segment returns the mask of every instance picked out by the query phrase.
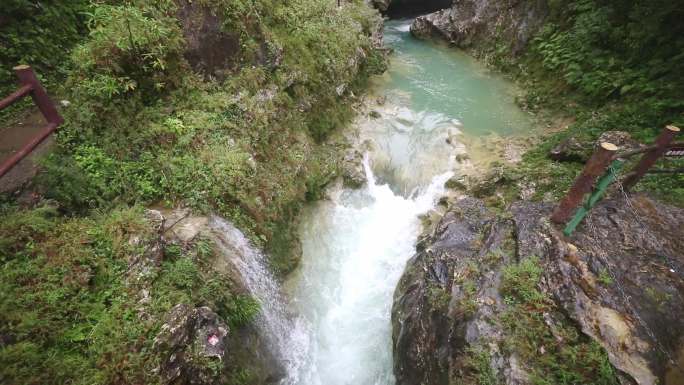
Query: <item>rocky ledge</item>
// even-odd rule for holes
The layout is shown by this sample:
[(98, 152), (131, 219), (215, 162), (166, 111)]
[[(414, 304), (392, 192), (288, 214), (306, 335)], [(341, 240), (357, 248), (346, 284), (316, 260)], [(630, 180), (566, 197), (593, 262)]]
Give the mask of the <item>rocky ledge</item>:
[(416, 254), (409, 262), (396, 291), (392, 313), (395, 372), (398, 385), (495, 384), (683, 384), (682, 366), (684, 339), (684, 210), (664, 205), (642, 195), (628, 199), (607, 200), (597, 207), (573, 236), (567, 239), (548, 219), (552, 207), (547, 204), (523, 201), (515, 203), (507, 212), (495, 214), (475, 198), (463, 198), (455, 202), (441, 219), (419, 241)]
[(491, 0), (464, 0), (455, 2), (448, 8), (416, 18), (410, 27), (413, 35), (420, 38), (437, 37), (442, 38), (462, 48), (467, 48), (472, 46), (485, 47), (495, 44), (499, 41), (510, 45), (510, 51), (514, 54), (521, 52), (535, 32), (541, 27), (548, 13), (548, 7), (545, 1), (524, 1), (506, 2)]

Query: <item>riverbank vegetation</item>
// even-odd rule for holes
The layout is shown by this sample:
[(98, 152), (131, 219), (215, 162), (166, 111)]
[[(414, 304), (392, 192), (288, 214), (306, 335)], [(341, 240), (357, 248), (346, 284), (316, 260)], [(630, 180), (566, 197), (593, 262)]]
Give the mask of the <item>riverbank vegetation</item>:
[[(556, 198), (565, 192), (582, 166), (582, 162), (557, 162), (548, 158), (549, 150), (570, 137), (581, 143), (593, 143), (604, 131), (615, 130), (628, 132), (632, 138), (643, 143), (651, 143), (666, 124), (684, 125), (684, 98), (680, 95), (684, 85), (684, 73), (680, 64), (684, 56), (684, 27), (678, 21), (684, 17), (684, 10), (679, 3), (663, 1), (635, 2), (625, 1), (574, 0), (549, 2), (549, 17), (523, 53), (515, 57), (510, 54), (510, 42), (499, 40), (475, 49), (477, 55), (515, 78), (526, 92), (519, 102), (523, 107), (543, 115), (562, 118), (570, 123), (567, 129), (549, 136), (527, 153), (521, 165), (510, 174), (511, 179), (536, 182), (538, 199), (547, 193)], [(653, 194), (666, 201), (680, 206), (684, 205), (684, 175), (661, 174), (647, 176), (636, 188)], [(664, 168), (674, 169), (683, 167), (681, 161), (669, 160)]]
[[(345, 2), (344, 6), (321, 0), (242, 0), (87, 2), (54, 5), (12, 0), (12, 12), (2, 16), (0, 91), (11, 90), (11, 67), (22, 62), (34, 65), (51, 91), (69, 104), (60, 110), (66, 121), (57, 134), (56, 147), (26, 195), (1, 198), (0, 252), (2, 291), (0, 326), (0, 382), (33, 384), (44, 383), (155, 383), (151, 341), (160, 328), (164, 313), (177, 303), (212, 306), (230, 326), (239, 327), (254, 316), (254, 301), (234, 294), (229, 282), (217, 285), (197, 285), (208, 280), (201, 253), (212, 246), (201, 242), (166, 249), (149, 291), (150, 302), (140, 305), (139, 290), (126, 279), (131, 256), (142, 251), (128, 241), (138, 230), (152, 241), (149, 223), (143, 219), (143, 208), (153, 205), (170, 207), (185, 206), (199, 213), (216, 213), (230, 220), (273, 256), (271, 265), (282, 273), (295, 267), (297, 252), (294, 221), (302, 204), (337, 175), (337, 156), (344, 143), (330, 139), (333, 131), (351, 118), (354, 95), (363, 91), (368, 75), (383, 70), (384, 59), (371, 40), (380, 17), (360, 1)], [(227, 56), (217, 63), (204, 50), (212, 48)], [(224, 46), (203, 46), (189, 53), (202, 38)], [(65, 17), (73, 22), (68, 30), (54, 20)], [(141, 322), (138, 315), (142, 306), (149, 320)], [(35, 31), (28, 34), (20, 27), (28, 22)], [(240, 373), (237, 383), (250, 376)]]

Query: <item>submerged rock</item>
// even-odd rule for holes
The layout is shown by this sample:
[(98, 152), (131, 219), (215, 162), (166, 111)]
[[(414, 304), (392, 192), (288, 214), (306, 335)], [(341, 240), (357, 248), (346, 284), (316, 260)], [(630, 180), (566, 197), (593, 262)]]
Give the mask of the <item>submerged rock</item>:
[[(664, 205), (642, 196), (636, 196), (627, 201), (623, 199), (605, 201), (596, 207), (572, 237), (566, 238), (548, 220), (552, 206), (542, 203), (518, 202), (502, 215), (496, 215), (475, 198), (465, 198), (456, 202), (432, 231), (419, 241), (417, 254), (409, 262), (396, 291), (392, 313), (395, 371), (398, 385), (476, 383), (487, 377), (494, 383), (530, 384), (536, 376), (550, 376), (542, 365), (571, 365), (562, 355), (574, 350), (578, 360), (589, 360), (586, 368), (576, 368), (575, 376), (599, 375), (599, 345), (615, 370), (612, 381), (624, 384), (681, 384), (682, 374), (675, 362), (684, 346), (684, 210)], [(526, 283), (525, 269), (532, 270), (538, 279), (523, 295), (535, 297), (529, 303), (515, 304), (516, 286)], [(523, 320), (529, 315), (538, 329), (530, 328)]]

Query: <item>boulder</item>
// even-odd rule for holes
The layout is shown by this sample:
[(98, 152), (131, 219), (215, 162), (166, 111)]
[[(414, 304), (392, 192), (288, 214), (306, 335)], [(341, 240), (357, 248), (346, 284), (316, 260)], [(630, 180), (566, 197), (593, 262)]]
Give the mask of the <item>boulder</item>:
[(186, 42), (185, 57), (193, 70), (208, 77), (223, 79), (236, 69), (239, 63), (240, 43), (239, 34), (226, 31), (223, 27), (223, 21), (210, 7), (200, 2), (195, 2), (184, 0), (177, 0), (178, 6), (177, 17), (180, 21), (184, 37)]
[[(435, 226), (419, 240), (416, 255), (409, 261), (395, 293), (392, 315), (395, 375), (398, 385), (477, 384), (485, 378), (491, 383), (514, 384), (532, 384), (536, 375), (551, 376), (531, 362), (540, 356), (545, 360), (562, 359), (561, 350), (583, 352), (597, 345), (613, 368), (613, 380), (623, 384), (681, 384), (682, 375), (678, 366), (684, 346), (684, 236), (684, 210), (659, 203), (644, 196), (634, 196), (627, 201), (623, 198), (607, 200), (599, 204), (572, 237), (567, 238), (547, 220), (553, 205), (523, 201), (515, 203), (506, 213), (496, 215), (475, 198), (463, 198), (457, 201)], [(538, 278), (533, 287), (541, 298), (538, 306), (526, 305), (524, 312), (534, 314), (541, 326), (523, 348), (516, 343), (524, 323), (511, 317), (513, 309), (505, 277), (511, 266), (522, 266), (521, 261), (536, 261)], [(599, 364), (593, 364), (585, 370), (598, 370)]]
[(467, 48), (477, 45), (481, 47), (492, 46), (495, 42), (500, 41), (510, 45), (510, 52), (514, 55), (520, 53), (535, 33), (543, 24), (548, 12), (546, 1), (517, 1), (512, 3), (493, 0), (462, 0), (453, 2), (451, 6), (426, 15), (417, 17), (411, 25), (411, 31), (417, 38), (439, 37), (460, 47)]
[(345, 154), (342, 160), (341, 169), (344, 185), (351, 188), (359, 188), (366, 184), (367, 180), (363, 163), (363, 155), (358, 149), (350, 149)]
[(161, 356), (159, 372), (163, 384), (177, 384), (200, 385), (219, 384), (227, 348), (228, 326), (208, 307), (193, 308), (185, 304), (178, 304), (169, 313), (166, 320), (154, 342), (154, 349)]
[(549, 151), (548, 157), (553, 160), (560, 161), (565, 161), (586, 162), (591, 155), (592, 149), (592, 145), (573, 136), (571, 136), (561, 142)]

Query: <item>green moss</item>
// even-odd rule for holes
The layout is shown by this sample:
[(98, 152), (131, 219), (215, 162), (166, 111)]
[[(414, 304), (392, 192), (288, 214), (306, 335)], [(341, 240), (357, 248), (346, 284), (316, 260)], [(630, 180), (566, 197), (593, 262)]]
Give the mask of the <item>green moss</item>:
[[(526, 365), (531, 375), (531, 383), (539, 385), (588, 383), (606, 385), (619, 383), (605, 351), (594, 341), (580, 332), (568, 318), (554, 306), (552, 300), (537, 288), (542, 272), (537, 258), (527, 258), (519, 263), (506, 267), (502, 279), (501, 291), (509, 308), (501, 317), (500, 321), (506, 332), (506, 339), (503, 347), (508, 354), (517, 354)], [(554, 319), (553, 331), (545, 320), (545, 315)]]
[(466, 384), (487, 385), (496, 385), (501, 383), (496, 376), (495, 372), (492, 368), (490, 362), (491, 359), (488, 350), (482, 346), (469, 347), (465, 354), (464, 365), (468, 372), (467, 375)]
[[(47, 207), (26, 211), (6, 206), (2, 213), (5, 220), (0, 225), (3, 267), (0, 271), (1, 302), (0, 333), (7, 342), (0, 351), (3, 380), (12, 383), (35, 384), (64, 383), (89, 384), (112, 383), (153, 383), (157, 380), (150, 370), (157, 366), (151, 345), (168, 311), (178, 303), (212, 307), (234, 328), (241, 328), (251, 321), (260, 309), (253, 298), (233, 294), (231, 283), (226, 276), (205, 273), (214, 254), (212, 246), (205, 239), (184, 247), (167, 247), (162, 267), (143, 278), (149, 285), (149, 302), (142, 307), (138, 285), (126, 282), (130, 257), (143, 254), (158, 235), (142, 218), (140, 208), (114, 210), (106, 214), (87, 218), (70, 219), (57, 216)], [(130, 242), (132, 237), (143, 242)]]
[[(618, 1), (608, 3), (594, 0), (556, 1), (544, 26), (530, 42), (526, 51), (516, 57), (512, 57), (500, 30), (494, 39), (472, 49), (475, 54), (515, 78), (526, 92), (519, 102), (524, 108), (538, 112), (541, 120), (571, 117), (574, 121), (565, 132), (550, 134), (541, 144), (525, 155), (517, 170), (524, 181), (536, 184), (536, 193), (532, 199), (557, 199), (565, 193), (583, 164), (558, 162), (547, 159), (548, 150), (563, 139), (571, 135), (591, 143), (607, 130), (621, 130), (630, 133), (634, 139), (650, 144), (666, 124), (684, 124), (684, 105), (678, 91), (684, 87), (684, 75), (677, 67), (676, 59), (684, 53), (684, 32), (681, 27), (671, 28), (672, 23), (683, 16), (681, 8), (671, 2), (661, 1), (642, 3)], [(636, 186), (636, 190), (644, 190), (667, 202), (680, 206), (684, 205), (684, 175), (655, 174), (647, 176)], [(682, 167), (684, 160), (660, 161), (658, 167), (674, 169)], [(517, 189), (513, 183), (509, 183), (501, 189), (515, 195)]]

